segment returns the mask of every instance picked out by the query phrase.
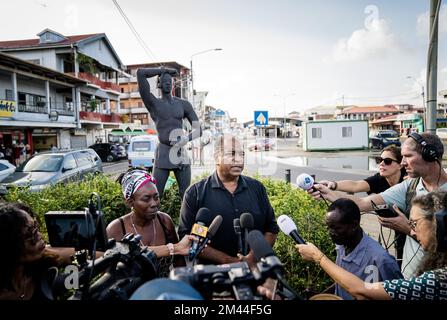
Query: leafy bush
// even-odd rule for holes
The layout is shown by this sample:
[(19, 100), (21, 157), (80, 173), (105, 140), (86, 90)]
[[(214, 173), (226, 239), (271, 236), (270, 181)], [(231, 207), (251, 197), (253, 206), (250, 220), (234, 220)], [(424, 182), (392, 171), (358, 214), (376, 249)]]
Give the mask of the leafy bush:
[[(288, 184), (282, 181), (274, 181), (270, 179), (260, 179), (266, 188), (272, 206), (275, 212), (276, 217), (286, 213), (296, 223), (298, 231), (304, 240), (314, 244), (331, 259), (335, 259), (335, 254), (334, 245), (330, 237), (324, 222), (324, 217), (326, 208), (324, 203), (312, 199), (307, 193)], [(280, 232), (276, 241), (274, 248), (275, 252), (282, 263), (284, 264), (288, 281), (298, 292), (319, 293), (328, 287), (333, 282), (320, 267), (314, 264), (304, 261), (295, 249), (293, 240), (289, 237)]]
[(49, 211), (67, 211), (84, 210), (88, 205), (89, 198), (92, 192), (96, 192), (101, 197), (103, 210), (106, 223), (110, 222), (117, 217), (121, 216), (129, 211), (123, 199), (120, 184), (103, 175), (92, 175), (82, 182), (65, 184), (58, 184), (45, 189), (39, 192), (29, 192), (28, 188), (11, 188), (4, 199), (9, 202), (15, 202), (19, 201), (24, 203), (31, 207), (36, 214), (41, 226), (44, 235), (46, 232), (43, 215)]
[(169, 214), (174, 222), (174, 224), (178, 226), (179, 222), (179, 218), (181, 205), (182, 200), (179, 195), (179, 191), (177, 182), (174, 182), (168, 190), (167, 188), (164, 192), (163, 197), (161, 202), (160, 211)]
[[(122, 196), (120, 185), (104, 175), (92, 176), (80, 183), (72, 183), (65, 185), (55, 185), (35, 194), (24, 188), (12, 188), (5, 197), (6, 201), (20, 201), (30, 206), (36, 214), (39, 221), (43, 222), (43, 214), (49, 211), (72, 210), (83, 210), (88, 204), (88, 200), (92, 192), (97, 192), (101, 198), (106, 224), (129, 211)], [(325, 204), (315, 201), (303, 191), (297, 189), (282, 181), (276, 181), (269, 179), (258, 179), (263, 183), (267, 190), (268, 195), (276, 216), (286, 214), (292, 218), (297, 225), (300, 234), (305, 240), (313, 243), (332, 259), (334, 259), (334, 246), (324, 224)], [(295, 250), (293, 240), (280, 232), (274, 248), (277, 255), (281, 261), (285, 265), (286, 277), (291, 285), (299, 292), (307, 291), (314, 292), (320, 292), (331, 284), (331, 280), (320, 267), (304, 261)], [(169, 214), (177, 226), (181, 204), (181, 200), (178, 194), (178, 186), (175, 181), (169, 189), (165, 190), (160, 210)], [(196, 182), (210, 174), (204, 174), (193, 180)], [(46, 235), (45, 224), (41, 223), (43, 235)]]

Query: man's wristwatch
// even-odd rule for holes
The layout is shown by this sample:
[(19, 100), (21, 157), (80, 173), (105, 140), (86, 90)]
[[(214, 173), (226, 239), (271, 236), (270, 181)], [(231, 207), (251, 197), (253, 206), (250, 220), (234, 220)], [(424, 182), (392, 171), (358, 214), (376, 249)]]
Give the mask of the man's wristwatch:
[(175, 254), (174, 251), (174, 245), (171, 243), (166, 244), (167, 247), (171, 256)]
[(332, 190), (336, 190), (337, 188), (337, 182), (335, 181), (333, 181), (333, 185), (331, 189)]

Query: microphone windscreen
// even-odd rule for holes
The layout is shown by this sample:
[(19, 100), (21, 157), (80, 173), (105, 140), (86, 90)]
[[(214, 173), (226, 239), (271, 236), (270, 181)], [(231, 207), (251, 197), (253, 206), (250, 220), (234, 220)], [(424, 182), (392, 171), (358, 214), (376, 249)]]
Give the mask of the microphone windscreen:
[(300, 188), (307, 191), (308, 190), (312, 188), (314, 184), (314, 180), (313, 177), (308, 174), (304, 173), (298, 176), (296, 180), (296, 183), (298, 186)]
[(235, 218), (233, 221), (233, 223), (234, 229), (238, 231), (239, 233), (241, 229), (240, 219), (239, 218)]
[(261, 258), (262, 258), (274, 255), (273, 249), (271, 247), (265, 239), (262, 233), (258, 230), (251, 230), (248, 236), (248, 242), (252, 251), (253, 251), (255, 257), (257, 261), (261, 260)]
[(294, 222), (291, 218), (286, 215), (282, 215), (278, 217), (277, 221), (279, 228), (280, 226), (281, 231), (287, 235), (291, 235), (290, 234), (293, 230), (297, 230), (296, 224)]
[(208, 230), (209, 238), (211, 238), (215, 235), (221, 224), (223, 220), (222, 216), (221, 215), (217, 215), (211, 223)]
[(196, 215), (196, 222), (201, 222), (205, 225), (209, 225), (210, 221), (211, 223), (212, 216), (211, 212), (208, 208), (204, 207), (199, 209)]
[(251, 230), (254, 228), (254, 223), (253, 216), (249, 213), (242, 213), (240, 217), (240, 224), (242, 228), (245, 228)]

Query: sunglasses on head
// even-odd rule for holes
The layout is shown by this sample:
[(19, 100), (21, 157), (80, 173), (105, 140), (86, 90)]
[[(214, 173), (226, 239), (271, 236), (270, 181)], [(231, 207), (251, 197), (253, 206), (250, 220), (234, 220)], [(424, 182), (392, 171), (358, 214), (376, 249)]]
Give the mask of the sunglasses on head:
[(392, 164), (392, 162), (400, 163), (398, 161), (393, 159), (389, 158), (376, 157), (375, 159), (377, 164), (383, 163), (381, 162), (383, 161), (386, 166), (387, 164), (387, 166)]

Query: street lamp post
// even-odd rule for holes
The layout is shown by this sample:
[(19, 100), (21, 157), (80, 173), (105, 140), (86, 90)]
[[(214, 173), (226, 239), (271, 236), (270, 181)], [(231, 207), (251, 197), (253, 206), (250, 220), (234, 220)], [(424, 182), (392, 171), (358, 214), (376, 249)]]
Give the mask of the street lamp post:
[(425, 102), (425, 88), (422, 81), (413, 77), (414, 76), (407, 76), (407, 79), (412, 79), (420, 85), (421, 87), (422, 92), (421, 93), (422, 101), (422, 105), (424, 112), (424, 130), (426, 130), (427, 126), (426, 128), (427, 122), (426, 124), (427, 112)]
[(193, 57), (198, 55), (206, 53), (212, 51), (220, 51), (223, 49), (221, 48), (212, 48), (214, 49), (209, 49), (195, 53), (192, 56), (191, 54), (190, 62), (191, 78), (192, 96), (193, 107), (195, 108), (195, 99), (194, 84), (193, 65)]
[[(220, 51), (223, 49), (221, 48), (211, 48), (213, 49), (209, 49), (198, 52), (191, 55), (190, 62), (191, 81), (192, 97), (192, 105), (194, 110), (196, 110), (195, 99), (194, 79), (193, 70), (193, 57), (202, 54), (212, 51)], [(199, 158), (200, 165), (203, 165), (203, 148), (200, 137), (199, 139), (200, 143), (199, 144), (200, 153)], [(199, 118), (200, 120), (204, 120), (204, 114), (205, 110), (200, 110), (199, 113)], [(194, 151), (193, 153), (193, 159), (194, 157)]]
[(292, 94), (284, 95), (279, 95), (277, 94), (273, 95), (279, 97), (283, 99), (283, 108), (284, 112), (283, 117), (284, 115), (283, 126), (283, 131), (284, 139), (286, 139), (286, 99), (291, 96), (295, 96), (297, 94), (293, 93), (290, 93)]

